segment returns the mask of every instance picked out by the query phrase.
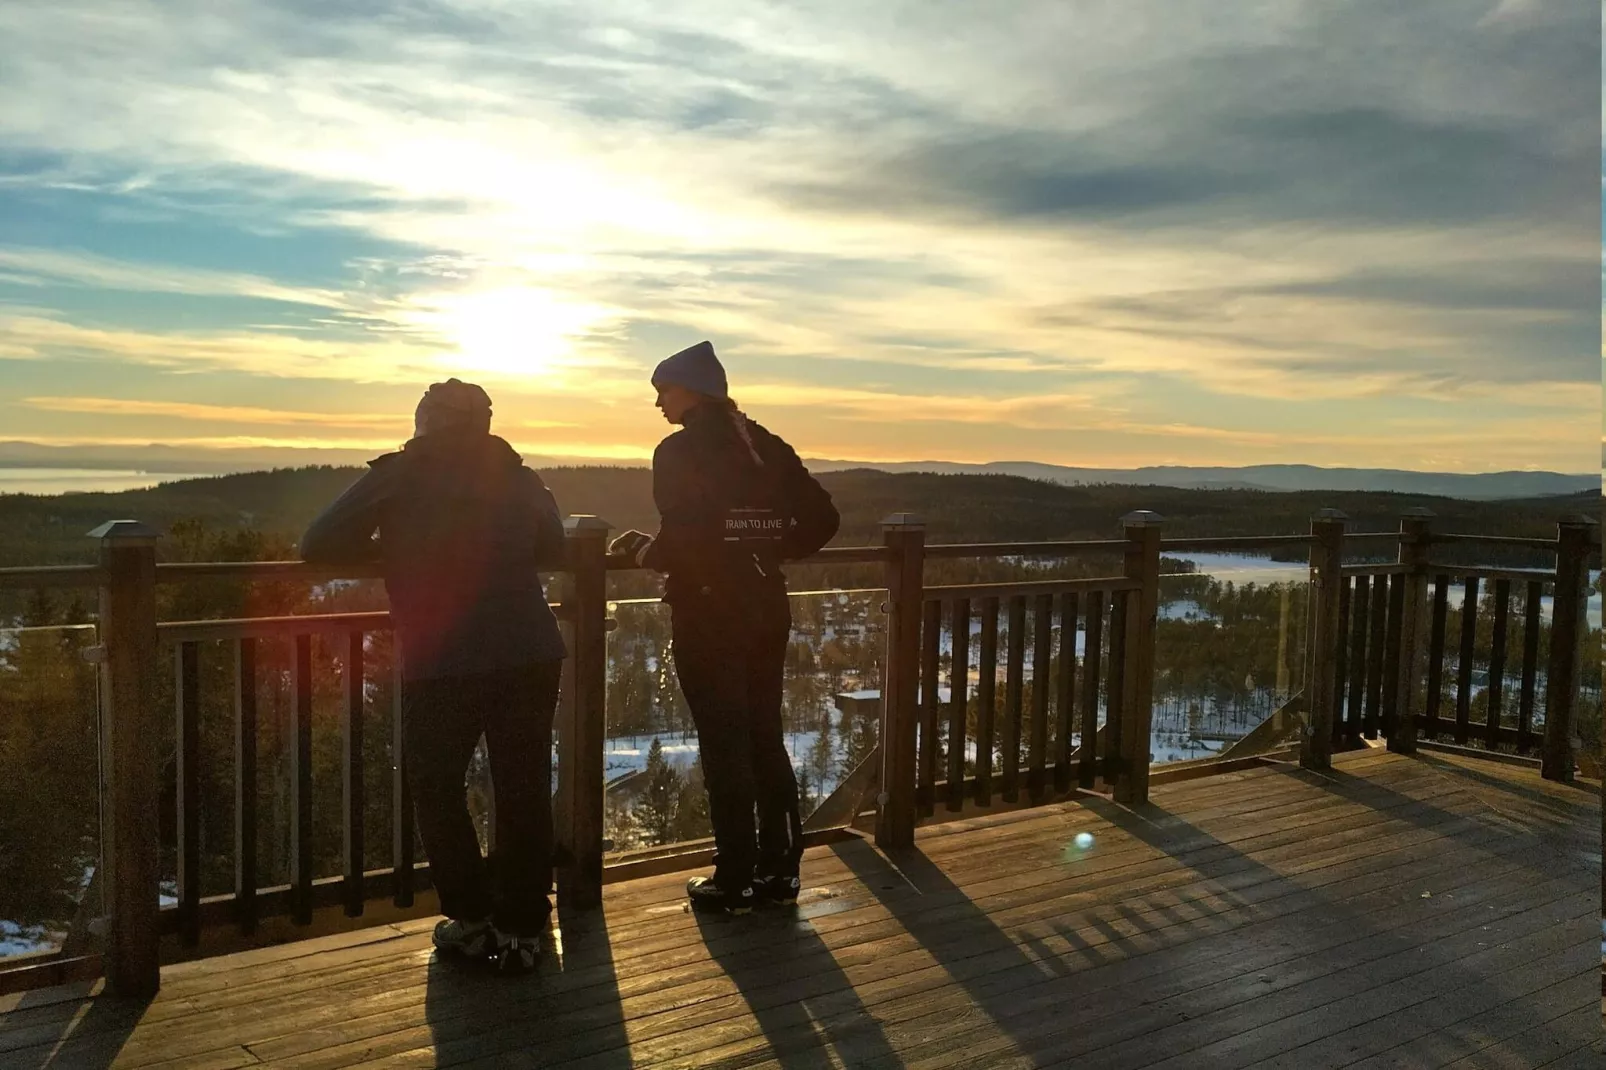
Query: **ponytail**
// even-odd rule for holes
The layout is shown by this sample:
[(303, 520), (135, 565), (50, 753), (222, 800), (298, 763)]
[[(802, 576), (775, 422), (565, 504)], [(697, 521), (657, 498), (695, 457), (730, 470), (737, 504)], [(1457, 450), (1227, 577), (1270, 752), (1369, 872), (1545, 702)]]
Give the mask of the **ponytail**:
[(739, 409), (734, 399), (722, 399), (723, 406), (734, 431), (748, 451), (755, 465), (762, 467), (764, 463), (752, 440), (748, 427), (748, 419)]

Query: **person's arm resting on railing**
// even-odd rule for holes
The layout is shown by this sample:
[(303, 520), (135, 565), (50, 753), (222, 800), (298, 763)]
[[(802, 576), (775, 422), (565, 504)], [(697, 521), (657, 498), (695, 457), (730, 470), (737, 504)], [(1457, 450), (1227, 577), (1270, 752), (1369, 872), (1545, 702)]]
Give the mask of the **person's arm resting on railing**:
[(677, 563), (686, 560), (688, 537), (700, 512), (692, 490), (697, 484), (679, 438), (673, 436), (658, 445), (653, 462), (653, 496), (662, 521), (656, 537), (632, 530), (620, 535), (609, 546), (610, 553), (640, 567), (663, 573), (673, 571)]
[(356, 564), (377, 561), (380, 555), (379, 545), (374, 536), (378, 527), (383, 507), (392, 490), (393, 480), (385, 465), (375, 465), (345, 491), (312, 522), (300, 541), (300, 553), (305, 562), (321, 564)]

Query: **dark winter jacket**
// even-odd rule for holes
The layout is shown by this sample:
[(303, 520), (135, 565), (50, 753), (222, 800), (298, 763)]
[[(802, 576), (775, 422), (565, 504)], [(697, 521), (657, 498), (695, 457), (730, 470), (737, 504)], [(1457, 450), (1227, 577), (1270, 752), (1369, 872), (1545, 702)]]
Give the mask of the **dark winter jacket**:
[(301, 555), (309, 562), (341, 564), (380, 560), (394, 623), (402, 642), (405, 676), (416, 679), (480, 674), (539, 661), (561, 660), (566, 652), (553, 614), (546, 601), (537, 569), (562, 566), (565, 534), (556, 503), (542, 480), (503, 439), (485, 433), (441, 433), (410, 440), (402, 450), (372, 460), (368, 471), (313, 522), (301, 541)]
[(653, 462), (654, 499), (661, 517), (661, 529), (640, 563), (666, 574), (665, 598), (672, 602), (688, 591), (708, 588), (724, 592), (785, 587), (778, 564), (812, 555), (836, 535), (840, 519), (828, 493), (814, 480), (789, 444), (749, 419), (746, 423), (750, 438), (763, 463), (757, 465), (735, 430), (728, 412), (715, 405), (705, 405), (688, 414), (683, 428), (666, 439), (656, 449)]

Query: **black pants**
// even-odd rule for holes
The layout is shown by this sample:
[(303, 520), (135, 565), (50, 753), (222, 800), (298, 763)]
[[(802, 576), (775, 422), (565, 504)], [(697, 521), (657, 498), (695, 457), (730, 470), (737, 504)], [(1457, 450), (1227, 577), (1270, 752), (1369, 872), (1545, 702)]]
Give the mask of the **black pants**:
[(757, 876), (796, 876), (802, 852), (802, 834), (796, 777), (784, 743), (781, 716), (784, 661), (790, 634), (790, 614), (784, 587), (755, 591), (678, 594), (672, 605), (673, 651), (676, 672), (696, 726), (716, 845), (715, 882), (732, 889)]
[[(499, 927), (518, 934), (540, 931), (549, 917), (552, 886), (551, 737), (562, 662), (544, 662), (491, 674), (408, 680), (403, 696), (403, 729), (407, 777), (413, 796), (417, 824), (444, 915), (465, 921), (493, 917)], [(466, 799), (465, 773), (481, 734), (486, 739), (495, 799), (495, 881), (482, 857)]]

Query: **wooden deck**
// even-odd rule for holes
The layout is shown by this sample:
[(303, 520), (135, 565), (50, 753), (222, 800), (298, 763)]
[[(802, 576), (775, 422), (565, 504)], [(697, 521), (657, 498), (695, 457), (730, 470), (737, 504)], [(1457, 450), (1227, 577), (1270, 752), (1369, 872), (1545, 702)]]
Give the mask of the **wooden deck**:
[[(811, 851), (800, 910), (709, 922), (684, 912), (678, 876), (610, 886), (603, 915), (566, 919), (539, 976), (505, 981), (432, 964), (425, 921), (170, 967), (154, 1003), (133, 1005), (66, 987), (0, 1001), (0, 1067), (494, 1066), (1077, 1067), (1339, 1067), (1576, 1068), (1600, 1066), (1600, 810), (1594, 789), (1553, 785), (1527, 769), (1431, 753), (1409, 760), (1374, 750), (1339, 756), (1331, 778), (1273, 767), (1156, 788), (1153, 804), (1133, 813), (1101, 799), (957, 822), (921, 831), (916, 852), (890, 860), (862, 841)], [(1094, 834), (1090, 851), (1073, 846), (1078, 832)]]

